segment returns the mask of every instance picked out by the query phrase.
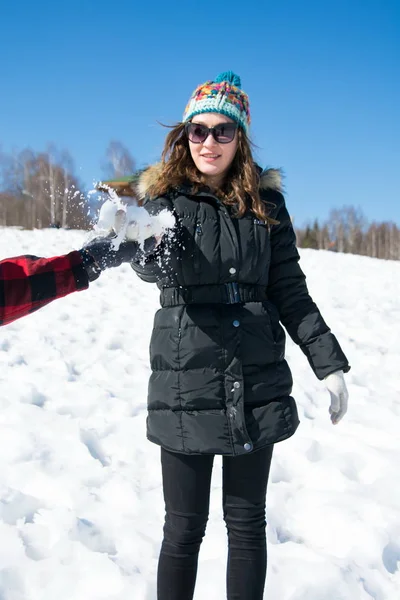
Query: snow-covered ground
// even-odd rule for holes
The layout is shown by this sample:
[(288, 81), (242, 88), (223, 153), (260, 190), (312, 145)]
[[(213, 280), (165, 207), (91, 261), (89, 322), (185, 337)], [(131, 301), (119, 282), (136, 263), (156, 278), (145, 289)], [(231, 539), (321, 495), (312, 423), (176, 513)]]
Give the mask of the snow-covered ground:
[[(1, 329), (0, 348), (0, 600), (155, 600), (157, 558), (162, 534), (163, 512), (158, 447), (145, 440), (148, 347), (153, 315), (158, 306), (157, 287), (142, 283), (127, 265), (106, 273), (85, 292), (77, 293)], [(295, 380), (294, 396), (298, 402), (301, 426), (293, 438), (276, 446), (268, 497), (269, 560), (266, 599), (277, 600), (396, 600), (400, 599), (400, 263), (308, 250), (301, 253), (311, 293), (350, 359), (352, 369), (346, 377), (350, 394), (349, 412), (337, 427), (331, 425), (328, 412), (329, 397), (322, 384), (315, 377), (300, 350), (289, 341), (287, 354)], [(226, 533), (221, 515), (221, 462), (217, 459), (213, 477), (210, 521), (201, 554), (195, 600), (222, 600), (225, 596)], [(45, 231), (23, 232), (13, 229), (1, 229), (0, 258), (25, 253), (50, 256), (78, 248), (87, 237), (84, 232)]]

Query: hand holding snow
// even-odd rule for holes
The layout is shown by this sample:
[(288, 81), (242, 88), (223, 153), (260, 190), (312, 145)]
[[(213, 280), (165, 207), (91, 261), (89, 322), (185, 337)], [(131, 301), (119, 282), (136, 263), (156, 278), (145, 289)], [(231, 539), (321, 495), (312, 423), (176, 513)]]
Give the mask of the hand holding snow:
[(328, 375), (325, 379), (325, 384), (331, 396), (331, 403), (329, 411), (331, 415), (332, 424), (337, 424), (343, 417), (347, 411), (348, 403), (348, 392), (344, 378), (343, 371), (338, 371)]
[(165, 210), (154, 216), (151, 216), (144, 208), (135, 206), (128, 206), (125, 213), (125, 220), (121, 226), (125, 226), (125, 239), (132, 241), (138, 241), (142, 243), (147, 238), (152, 236), (161, 237), (168, 229), (172, 229), (175, 225), (175, 219), (171, 211)]
[(141, 244), (148, 238), (152, 236), (162, 237), (168, 229), (172, 229), (175, 225), (175, 219), (172, 213), (167, 210), (163, 211), (157, 215), (151, 216), (144, 207), (134, 206), (126, 206), (118, 199), (113, 198), (105, 201), (101, 208), (97, 224), (95, 226), (95, 231), (108, 233), (110, 230), (114, 230), (117, 235), (116, 243), (118, 244), (125, 239), (131, 241), (137, 241)]

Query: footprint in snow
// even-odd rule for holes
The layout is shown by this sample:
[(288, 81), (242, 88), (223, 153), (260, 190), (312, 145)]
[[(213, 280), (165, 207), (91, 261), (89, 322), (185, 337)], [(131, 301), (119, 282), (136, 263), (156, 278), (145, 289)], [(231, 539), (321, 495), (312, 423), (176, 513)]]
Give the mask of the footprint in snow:
[(110, 458), (104, 453), (102, 448), (101, 443), (95, 431), (91, 430), (81, 430), (80, 437), (83, 444), (85, 444), (89, 452), (93, 458), (97, 460), (101, 463), (103, 467), (109, 466), (111, 463)]

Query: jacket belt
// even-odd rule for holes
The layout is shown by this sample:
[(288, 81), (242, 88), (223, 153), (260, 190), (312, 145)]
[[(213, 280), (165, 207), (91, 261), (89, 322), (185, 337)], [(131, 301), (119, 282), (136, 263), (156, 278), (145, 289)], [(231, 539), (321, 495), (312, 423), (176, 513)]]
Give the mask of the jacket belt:
[(162, 307), (190, 304), (234, 304), (250, 302), (261, 302), (267, 300), (266, 286), (243, 284), (231, 282), (230, 283), (213, 285), (199, 285), (176, 287), (170, 287), (162, 288), (160, 300)]

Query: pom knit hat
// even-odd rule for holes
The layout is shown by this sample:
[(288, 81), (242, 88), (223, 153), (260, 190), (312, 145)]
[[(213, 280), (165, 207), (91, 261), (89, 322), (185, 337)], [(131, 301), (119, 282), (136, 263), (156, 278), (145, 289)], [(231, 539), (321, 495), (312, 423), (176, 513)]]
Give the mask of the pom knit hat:
[(204, 113), (215, 112), (225, 115), (235, 121), (248, 134), (250, 123), (250, 119), (249, 100), (247, 95), (241, 88), (241, 81), (239, 76), (230, 71), (222, 73), (216, 77), (215, 81), (208, 81), (198, 86), (193, 93), (186, 107), (183, 117), (183, 122), (186, 122), (196, 115)]

